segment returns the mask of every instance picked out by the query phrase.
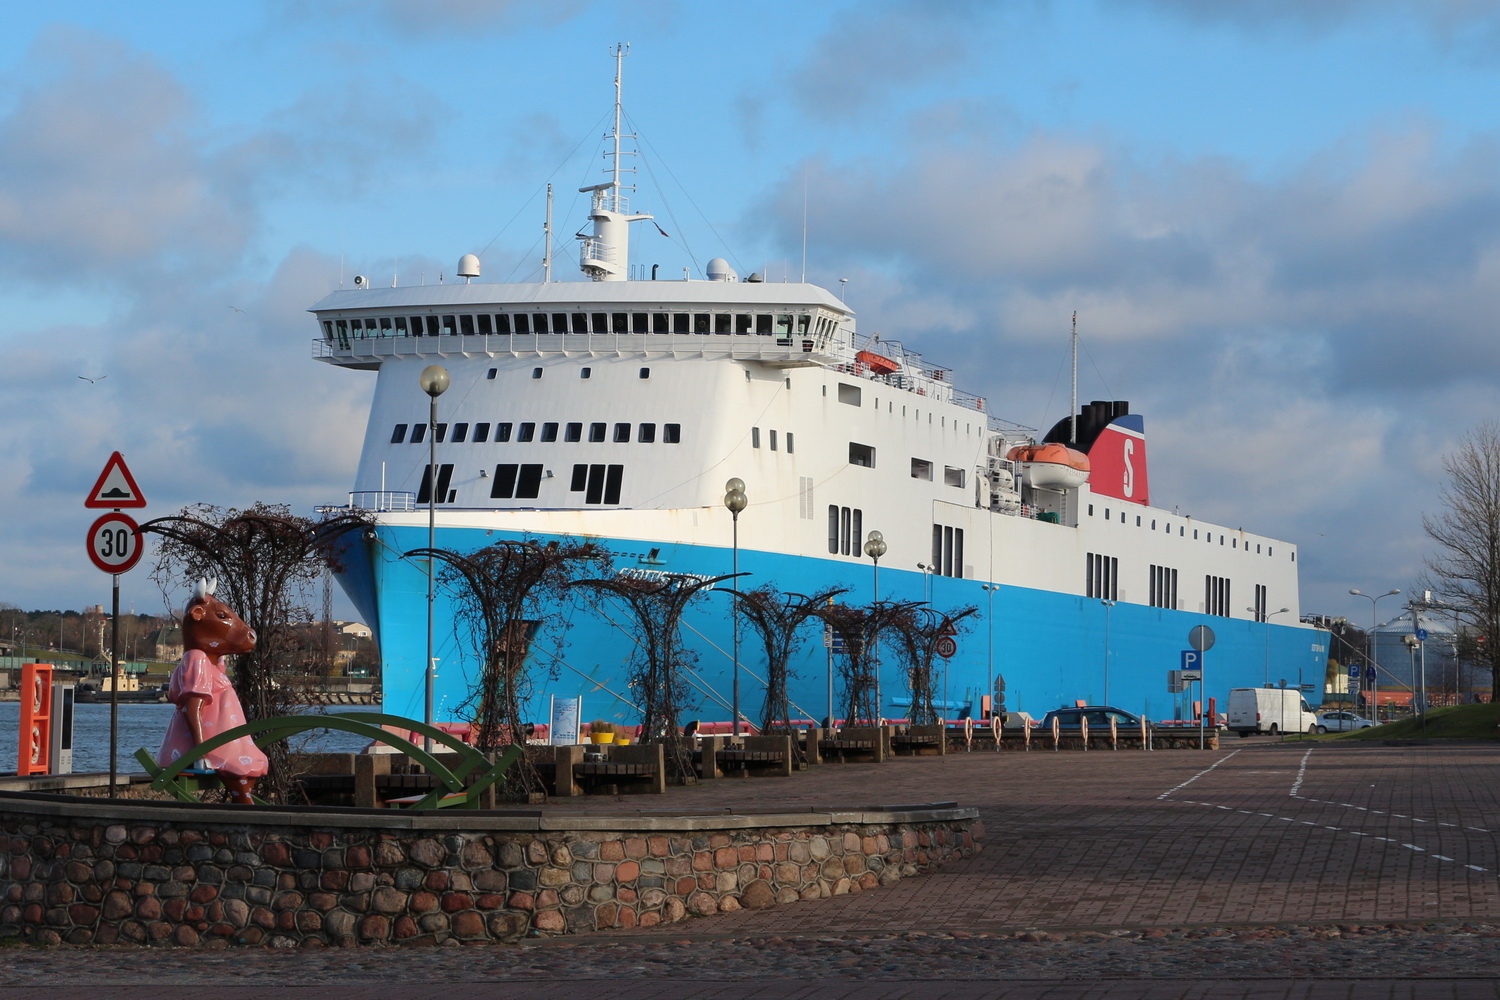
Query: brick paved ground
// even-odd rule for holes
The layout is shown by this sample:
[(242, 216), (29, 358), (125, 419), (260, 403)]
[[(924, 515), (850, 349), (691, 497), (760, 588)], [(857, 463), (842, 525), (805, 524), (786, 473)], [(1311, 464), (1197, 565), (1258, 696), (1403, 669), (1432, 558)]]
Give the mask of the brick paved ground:
[(1004, 997), (1043, 1000), (1146, 998), (1395, 998), (1500, 997), (1500, 744), (1403, 746), (1278, 743), (1233, 739), (1217, 751), (991, 753), (823, 767), (786, 779), (727, 780), (674, 791), (665, 798), (629, 797), (555, 805), (558, 810), (712, 809), (727, 806), (844, 806), (952, 800), (982, 808), (987, 847), (979, 856), (885, 889), (762, 911), (741, 911), (626, 935), (611, 932), (513, 947), (411, 951), (238, 952), (0, 951), (0, 1000), (124, 997), (159, 1000), (198, 995), (211, 983), (213, 1000), (274, 995), (279, 999), (479, 995), (539, 999), (602, 993), (614, 1000), (709, 996), (729, 1000), (775, 997), (926, 998)]

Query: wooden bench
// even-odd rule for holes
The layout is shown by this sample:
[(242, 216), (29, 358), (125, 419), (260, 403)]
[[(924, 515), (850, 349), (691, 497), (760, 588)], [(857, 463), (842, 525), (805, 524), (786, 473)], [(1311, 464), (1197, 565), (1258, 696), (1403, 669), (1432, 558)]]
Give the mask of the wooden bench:
[[(781, 735), (766, 736), (744, 736), (740, 745), (713, 750), (713, 766), (719, 772), (714, 776), (722, 776), (726, 770), (733, 770), (744, 776), (759, 776), (790, 777), (793, 772), (793, 742), (791, 736)], [(707, 751), (700, 751), (705, 757), (703, 768), (708, 770)]]
[[(664, 747), (660, 744), (634, 744), (623, 746), (602, 744), (593, 746), (567, 745), (544, 748), (536, 767), (554, 796), (569, 797), (595, 792), (610, 794), (641, 793), (664, 794), (666, 789)], [(588, 760), (585, 753), (599, 752), (603, 759)]]
[(834, 736), (819, 740), (818, 748), (824, 759), (833, 759), (843, 763), (850, 758), (867, 759), (878, 763), (883, 761), (888, 754), (886, 727), (845, 727)]
[(921, 755), (944, 755), (947, 751), (947, 738), (942, 725), (926, 725), (924, 726), (907, 726), (904, 732), (893, 733), (890, 738), (892, 755), (916, 756)]

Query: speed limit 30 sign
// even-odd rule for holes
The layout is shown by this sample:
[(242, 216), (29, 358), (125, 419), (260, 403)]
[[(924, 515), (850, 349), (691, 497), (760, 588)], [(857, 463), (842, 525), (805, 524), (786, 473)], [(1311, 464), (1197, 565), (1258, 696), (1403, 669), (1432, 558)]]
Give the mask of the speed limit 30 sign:
[(105, 573), (116, 574), (125, 572), (134, 567), (141, 557), (143, 548), (138, 526), (134, 519), (120, 512), (111, 512), (100, 517), (90, 527), (87, 537), (87, 546), (89, 555), (94, 564)]

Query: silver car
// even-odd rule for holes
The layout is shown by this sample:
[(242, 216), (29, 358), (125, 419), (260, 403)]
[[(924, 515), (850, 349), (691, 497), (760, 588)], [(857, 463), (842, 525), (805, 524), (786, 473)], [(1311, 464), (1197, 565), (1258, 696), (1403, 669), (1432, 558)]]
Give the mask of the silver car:
[(1329, 711), (1317, 714), (1317, 729), (1318, 733), (1351, 731), (1366, 728), (1373, 728), (1377, 724), (1352, 712), (1344, 711)]

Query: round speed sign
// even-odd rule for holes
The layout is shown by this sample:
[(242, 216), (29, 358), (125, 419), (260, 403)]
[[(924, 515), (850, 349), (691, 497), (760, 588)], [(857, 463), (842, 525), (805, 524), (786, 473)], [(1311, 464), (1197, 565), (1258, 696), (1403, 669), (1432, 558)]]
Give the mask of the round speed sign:
[(143, 546), (137, 523), (130, 516), (117, 512), (112, 512), (99, 517), (89, 529), (86, 543), (89, 555), (94, 564), (102, 571), (111, 574), (123, 573), (134, 567), (141, 557)]
[(944, 635), (939, 638), (935, 646), (935, 650), (938, 655), (946, 659), (954, 656), (957, 651), (957, 641), (951, 636)]

